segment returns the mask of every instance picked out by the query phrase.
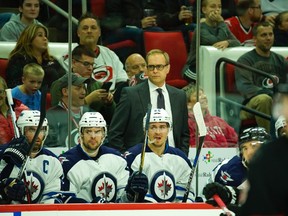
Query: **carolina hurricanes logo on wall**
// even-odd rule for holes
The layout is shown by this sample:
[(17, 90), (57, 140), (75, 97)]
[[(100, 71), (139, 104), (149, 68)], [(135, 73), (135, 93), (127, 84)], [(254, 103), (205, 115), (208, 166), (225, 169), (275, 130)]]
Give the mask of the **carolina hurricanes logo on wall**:
[(91, 190), (92, 199), (99, 197), (103, 198), (110, 202), (114, 202), (116, 200), (117, 186), (117, 181), (115, 177), (109, 173), (105, 173), (107, 172), (97, 175), (93, 181), (92, 187)]
[(96, 67), (93, 71), (92, 75), (91, 75), (93, 79), (95, 79), (97, 81), (102, 82), (106, 82), (110, 81), (113, 77), (113, 68), (111, 66), (107, 66), (103, 65), (103, 66)]
[(151, 193), (156, 201), (161, 202), (169, 201), (170, 202), (174, 201), (175, 197), (176, 197), (175, 182), (173, 175), (170, 172), (166, 171), (160, 171), (156, 173), (152, 179), (151, 184)]

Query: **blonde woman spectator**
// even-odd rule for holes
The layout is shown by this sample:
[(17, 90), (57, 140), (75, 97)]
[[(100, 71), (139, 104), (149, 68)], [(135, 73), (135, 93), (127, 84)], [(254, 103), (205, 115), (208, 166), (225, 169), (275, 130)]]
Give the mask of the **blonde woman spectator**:
[(35, 63), (41, 65), (45, 73), (43, 84), (48, 84), (49, 88), (51, 86), (52, 82), (63, 76), (65, 73), (65, 71), (54, 57), (50, 55), (48, 48), (48, 31), (46, 27), (40, 24), (30, 24), (22, 33), (20, 37), (17, 42), (16, 46), (11, 52), (9, 56), (9, 60), (6, 72), (7, 83), (9, 87), (14, 87), (18, 85), (22, 84), (23, 67), (29, 63)]

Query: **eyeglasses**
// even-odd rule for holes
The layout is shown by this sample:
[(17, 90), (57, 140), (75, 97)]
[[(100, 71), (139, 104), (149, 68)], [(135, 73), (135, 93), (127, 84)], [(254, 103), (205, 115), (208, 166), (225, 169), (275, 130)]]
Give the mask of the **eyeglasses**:
[(77, 59), (73, 59), (76, 61), (82, 63), (83, 66), (87, 67), (92, 66), (90, 67), (94, 68), (94, 63), (86, 62), (88, 61), (82, 61)]
[(84, 133), (90, 136), (93, 136), (91, 135), (95, 134), (95, 136), (99, 136), (103, 135), (103, 131), (101, 130), (96, 131), (90, 130), (84, 130)]
[(164, 68), (165, 67), (169, 64), (164, 65), (160, 64), (158, 65), (148, 65), (147, 68), (149, 71), (154, 71), (155, 69), (155, 68), (160, 71), (162, 71)]
[(167, 131), (168, 127), (169, 126), (163, 125), (162, 125), (158, 127), (157, 127), (153, 125), (151, 126), (149, 126), (149, 130), (153, 132), (159, 132), (157, 131), (162, 132), (163, 132)]
[(3, 95), (5, 92), (5, 90), (1, 89), (0, 90), (0, 95)]

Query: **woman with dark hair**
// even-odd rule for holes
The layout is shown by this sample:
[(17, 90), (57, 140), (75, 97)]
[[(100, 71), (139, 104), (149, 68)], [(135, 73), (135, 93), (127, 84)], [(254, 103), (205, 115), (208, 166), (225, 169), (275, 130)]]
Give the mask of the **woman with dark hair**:
[(43, 85), (47, 83), (50, 88), (52, 82), (63, 76), (66, 72), (55, 58), (49, 54), (48, 45), (48, 29), (44, 26), (40, 24), (32, 24), (23, 30), (19, 38), (14, 49), (11, 52), (9, 56), (9, 60), (6, 72), (6, 78), (8, 87), (12, 88), (18, 85), (22, 84), (23, 67), (29, 63), (36, 63), (40, 65), (44, 69), (45, 75), (43, 81)]
[(275, 19), (274, 36), (275, 40), (274, 42), (274, 46), (288, 46), (288, 11), (285, 11), (278, 14)]
[[(10, 112), (8, 103), (6, 98), (7, 98), (5, 90), (8, 88), (5, 80), (0, 76), (0, 145), (3, 144), (7, 143), (12, 140), (14, 136), (14, 132), (12, 120), (11, 116), (11, 112)], [(21, 103), (21, 101), (17, 100), (14, 99), (14, 110), (17, 118), (23, 110), (28, 110), (28, 107)]]

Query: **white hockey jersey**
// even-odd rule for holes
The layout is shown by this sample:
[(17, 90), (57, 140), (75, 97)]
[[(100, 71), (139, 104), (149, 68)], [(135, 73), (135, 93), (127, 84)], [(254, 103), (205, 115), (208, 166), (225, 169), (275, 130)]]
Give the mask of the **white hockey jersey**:
[[(55, 155), (50, 151), (46, 149), (42, 149), (35, 158), (30, 158), (27, 163), (26, 170), (25, 168), (23, 180), (26, 184), (30, 192), (31, 196), (31, 203), (54, 203), (56, 199), (58, 200), (56, 195), (61, 193), (61, 179), (63, 176), (63, 172), (62, 167), (59, 161)], [(1, 160), (0, 165), (1, 175), (1, 179), (8, 178), (17, 178), (20, 169), (17, 166), (9, 165), (3, 160)], [(24, 203), (27, 202), (27, 195), (24, 199)]]
[[(146, 195), (145, 200), (149, 202), (182, 202), (182, 201), (187, 185), (192, 166), (190, 161), (184, 153), (180, 150), (176, 148), (166, 145), (165, 152), (160, 156), (156, 155), (147, 145), (145, 152), (145, 156), (144, 163), (143, 172), (148, 178), (149, 189)], [(125, 154), (126, 159), (131, 172), (138, 171), (140, 166), (142, 144), (138, 144), (128, 150)], [(191, 185), (190, 189), (187, 202), (194, 202), (195, 196)]]
[(119, 202), (124, 192), (129, 177), (129, 173), (126, 160), (121, 155), (119, 152), (111, 148), (102, 145), (99, 149), (98, 155), (94, 158), (92, 158), (85, 153), (80, 144), (70, 150), (59, 156), (59, 158), (62, 164), (64, 172), (64, 185), (63, 190), (75, 192), (77, 197), (85, 200), (88, 202), (92, 202), (97, 197), (103, 198), (110, 202)]

